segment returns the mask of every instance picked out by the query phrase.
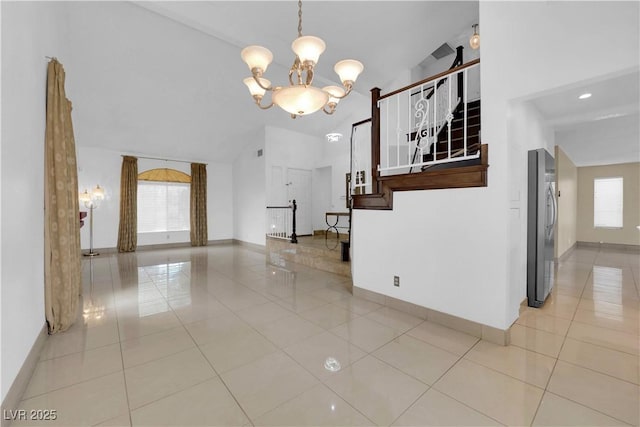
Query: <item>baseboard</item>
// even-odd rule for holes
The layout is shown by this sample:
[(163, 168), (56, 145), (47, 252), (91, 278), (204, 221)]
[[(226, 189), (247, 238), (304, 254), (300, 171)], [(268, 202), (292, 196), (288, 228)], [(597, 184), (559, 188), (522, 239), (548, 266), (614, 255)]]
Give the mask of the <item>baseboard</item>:
[[(107, 247), (103, 248), (93, 248), (93, 252), (100, 254), (113, 254), (118, 253), (118, 251), (116, 247)], [(89, 251), (90, 250), (85, 248), (81, 250), (82, 254), (88, 253)]]
[[(172, 243), (168, 243), (147, 245), (143, 245), (137, 246), (136, 251), (160, 250), (164, 249), (183, 248), (192, 247), (190, 242), (174, 242)], [(210, 240), (207, 242), (207, 246), (217, 245), (232, 244), (234, 243), (234, 239), (221, 239), (217, 240)], [(94, 248), (94, 252), (101, 254), (113, 254), (118, 253), (117, 248), (113, 247), (108, 248)], [(87, 250), (83, 250), (83, 253), (87, 252)]]
[(234, 244), (245, 247), (248, 249), (258, 252), (262, 254), (266, 254), (266, 246), (248, 242), (236, 239), (233, 239), (233, 244)]
[(217, 240), (210, 240), (208, 241), (208, 245), (221, 245), (232, 244), (234, 243), (234, 239), (221, 239)]
[(578, 242), (574, 242), (574, 244), (569, 248), (561, 255), (557, 258), (557, 261), (560, 262), (564, 262), (573, 252), (577, 246), (578, 244)]
[(404, 301), (375, 292), (354, 286), (353, 287), (353, 295), (386, 306), (449, 328), (455, 330), (465, 333), (499, 345), (509, 345), (510, 341), (510, 329), (504, 330), (485, 325), (462, 318)]
[(577, 247), (593, 248), (608, 249), (620, 250), (632, 252), (640, 252), (640, 245), (624, 244), (610, 243), (590, 242), (578, 241), (576, 243)]
[(40, 357), (42, 349), (48, 337), (48, 330), (46, 322), (45, 322), (25, 360), (21, 368), (13, 382), (2, 403), (1, 409), (2, 411), (2, 419), (0, 425), (3, 427), (7, 427), (11, 424), (11, 420), (6, 420), (4, 415), (11, 410), (16, 410), (29, 383)]

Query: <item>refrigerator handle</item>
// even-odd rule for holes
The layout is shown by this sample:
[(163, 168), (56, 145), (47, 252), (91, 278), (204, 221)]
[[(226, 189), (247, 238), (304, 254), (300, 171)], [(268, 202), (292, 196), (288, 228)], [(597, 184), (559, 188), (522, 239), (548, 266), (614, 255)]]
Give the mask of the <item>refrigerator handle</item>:
[(557, 219), (557, 202), (555, 196), (554, 191), (552, 187), (548, 187), (548, 196), (551, 198), (552, 202), (553, 213), (552, 217), (552, 221), (550, 225), (551, 228), (555, 227)]

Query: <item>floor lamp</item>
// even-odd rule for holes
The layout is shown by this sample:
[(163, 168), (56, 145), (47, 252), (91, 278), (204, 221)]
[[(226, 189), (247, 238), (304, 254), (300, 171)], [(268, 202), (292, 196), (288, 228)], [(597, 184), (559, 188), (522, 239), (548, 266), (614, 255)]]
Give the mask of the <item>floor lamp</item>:
[(97, 184), (90, 194), (86, 189), (83, 193), (81, 193), (79, 198), (81, 202), (83, 202), (85, 206), (90, 212), (90, 249), (88, 253), (83, 253), (84, 256), (88, 256), (91, 257), (100, 255), (93, 250), (93, 211), (98, 207), (100, 203), (104, 198), (104, 190)]

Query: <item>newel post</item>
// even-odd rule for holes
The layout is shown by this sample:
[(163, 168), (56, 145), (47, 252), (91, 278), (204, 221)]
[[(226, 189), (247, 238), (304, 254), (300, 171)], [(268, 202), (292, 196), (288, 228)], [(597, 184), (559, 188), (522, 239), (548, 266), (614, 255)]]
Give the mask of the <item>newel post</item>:
[(294, 244), (298, 243), (297, 239), (296, 230), (296, 216), (297, 206), (295, 198), (292, 202), (292, 206), (293, 218), (292, 228), (291, 243), (295, 243)]
[(380, 163), (380, 109), (378, 103), (380, 97), (381, 89), (376, 87), (371, 90), (371, 169), (372, 191), (374, 193), (380, 193), (378, 186), (378, 167)]

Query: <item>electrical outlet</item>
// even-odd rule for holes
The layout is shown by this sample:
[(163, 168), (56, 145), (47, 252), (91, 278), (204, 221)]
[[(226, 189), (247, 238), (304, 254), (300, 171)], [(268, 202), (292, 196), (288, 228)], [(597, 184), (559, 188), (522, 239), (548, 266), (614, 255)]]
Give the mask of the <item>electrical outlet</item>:
[(399, 281), (400, 281), (399, 276), (394, 276), (394, 285), (395, 287), (399, 287), (400, 286)]

